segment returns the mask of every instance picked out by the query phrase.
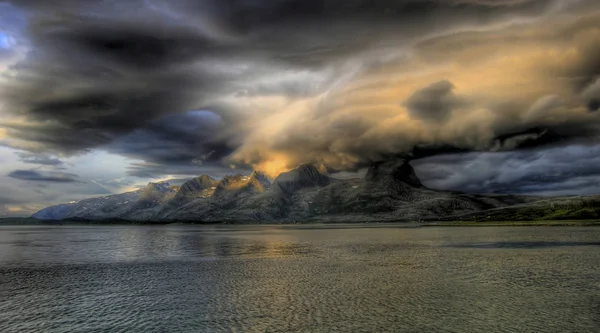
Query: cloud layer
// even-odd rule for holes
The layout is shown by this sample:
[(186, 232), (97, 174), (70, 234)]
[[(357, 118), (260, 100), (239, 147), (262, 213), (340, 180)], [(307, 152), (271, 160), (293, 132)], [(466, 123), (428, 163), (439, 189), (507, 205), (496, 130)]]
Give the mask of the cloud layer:
[[(40, 1), (7, 1), (2, 8), (20, 19), (0, 24), (1, 39), (0, 62), (6, 65), (0, 81), (0, 144), (21, 151), (22, 162), (59, 167), (62, 159), (99, 149), (139, 161), (128, 168), (129, 175), (148, 177), (202, 173), (224, 174), (231, 167), (261, 170), (273, 175), (302, 163), (319, 163), (334, 171), (352, 171), (386, 156), (459, 151), (511, 152), (519, 148), (539, 149), (544, 145), (596, 144), (600, 128), (600, 5), (594, 0), (400, 0), (394, 1), (218, 0), (145, 0), (92, 2), (64, 1), (59, 4)], [(17, 179), (54, 178), (25, 169), (14, 171)], [(513, 157), (525, 159), (528, 153), (514, 153)]]
[(74, 182), (78, 182), (78, 177), (73, 174), (61, 172), (42, 172), (35, 170), (14, 170), (8, 174), (8, 176), (17, 179), (29, 181), (53, 182), (66, 183)]
[(443, 155), (427, 158), (415, 162), (418, 174), (428, 186), (433, 188), (457, 190), (469, 192), (498, 193), (509, 193), (535, 195), (552, 195), (597, 194), (600, 183), (600, 170), (596, 167), (600, 161), (600, 147), (585, 145), (573, 145), (534, 152), (528, 151), (517, 151), (497, 153), (473, 153), (457, 155)]

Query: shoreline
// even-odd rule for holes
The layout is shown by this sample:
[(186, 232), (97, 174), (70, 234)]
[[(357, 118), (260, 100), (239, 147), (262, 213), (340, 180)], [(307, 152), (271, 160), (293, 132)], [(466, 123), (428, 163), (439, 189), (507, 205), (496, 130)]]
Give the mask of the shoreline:
[(557, 227), (580, 226), (600, 226), (600, 220), (544, 220), (522, 221), (482, 221), (478, 222), (474, 221), (379, 221), (349, 222), (339, 221), (332, 222), (322, 221), (293, 222), (244, 223), (226, 222), (208, 222), (182, 221), (178, 222), (164, 221), (155, 221), (157, 222), (146, 221), (55, 221), (23, 219), (23, 220), (9, 218), (5, 220), (0, 219), (0, 226), (22, 226), (26, 225), (33, 226), (142, 226), (182, 226), (203, 225), (252, 226), (257, 226), (261, 225), (270, 226), (309, 226), (313, 225), (342, 226), (378, 226), (382, 227), (390, 225), (414, 228), (425, 227), (499, 227), (506, 226), (523, 227), (536, 226)]
[(577, 226), (600, 226), (600, 220), (536, 220), (532, 221), (483, 221), (479, 222), (471, 221), (452, 221), (434, 222), (423, 225), (425, 227), (434, 227), (438, 226), (449, 227), (476, 227), (509, 226), (537, 226), (554, 227)]

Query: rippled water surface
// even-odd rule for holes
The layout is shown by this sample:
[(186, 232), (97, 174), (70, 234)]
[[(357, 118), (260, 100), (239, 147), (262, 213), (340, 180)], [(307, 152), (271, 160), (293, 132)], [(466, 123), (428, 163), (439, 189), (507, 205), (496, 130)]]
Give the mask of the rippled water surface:
[(43, 226), (0, 227), (0, 332), (389, 332), (600, 332), (600, 228), (557, 227), (407, 228), (396, 226), (303, 226), (113, 226), (101, 227)]

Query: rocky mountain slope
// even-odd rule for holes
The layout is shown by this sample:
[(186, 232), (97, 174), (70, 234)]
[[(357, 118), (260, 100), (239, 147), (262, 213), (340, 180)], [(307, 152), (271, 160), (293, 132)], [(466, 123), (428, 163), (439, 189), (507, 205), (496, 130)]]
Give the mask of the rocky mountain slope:
[(206, 175), (187, 181), (179, 189), (166, 183), (150, 183), (146, 188), (133, 192), (85, 200), (76, 203), (49, 207), (34, 214), (35, 219), (66, 219), (77, 218), (97, 220), (114, 219), (153, 221), (243, 222), (257, 223), (264, 222), (323, 221), (355, 222), (374, 221), (415, 221), (419, 220), (477, 218), (481, 216), (503, 216), (501, 212), (520, 211), (525, 207), (544, 207), (549, 204), (547, 198), (509, 195), (477, 195), (429, 189), (422, 184), (407, 160), (401, 159), (374, 163), (368, 170), (364, 179), (339, 180), (325, 175), (312, 165), (303, 165), (293, 170), (281, 174), (271, 183), (263, 173), (255, 172), (247, 176), (239, 174), (225, 177), (218, 181)]
[(170, 200), (178, 193), (177, 189), (166, 182), (149, 183), (145, 188), (130, 192), (120, 194), (88, 199), (74, 203), (64, 204), (48, 207), (41, 210), (32, 215), (33, 218), (47, 220), (54, 220), (78, 218), (91, 219), (97, 219), (116, 218), (137, 220), (152, 219), (157, 213), (157, 209)]

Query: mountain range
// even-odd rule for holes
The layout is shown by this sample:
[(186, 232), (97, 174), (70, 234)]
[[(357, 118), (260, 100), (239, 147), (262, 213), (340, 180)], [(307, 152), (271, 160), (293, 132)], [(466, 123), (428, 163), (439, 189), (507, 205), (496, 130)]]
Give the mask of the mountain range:
[(452, 191), (442, 191), (431, 189), (423, 185), (407, 159), (394, 159), (372, 163), (363, 179), (337, 179), (324, 174), (314, 165), (304, 165), (279, 175), (271, 182), (265, 174), (256, 171), (249, 175), (238, 174), (217, 180), (205, 174), (187, 181), (180, 186), (173, 186), (166, 182), (150, 183), (144, 188), (131, 192), (83, 200), (78, 202), (47, 207), (34, 214), (33, 218), (43, 220), (69, 220), (73, 219), (97, 221), (112, 220), (169, 222), (197, 222), (212, 223), (221, 222), (244, 223), (303, 222), (419, 221), (428, 220), (507, 220), (600, 218), (600, 196), (578, 197), (543, 197), (497, 194), (471, 194)]

